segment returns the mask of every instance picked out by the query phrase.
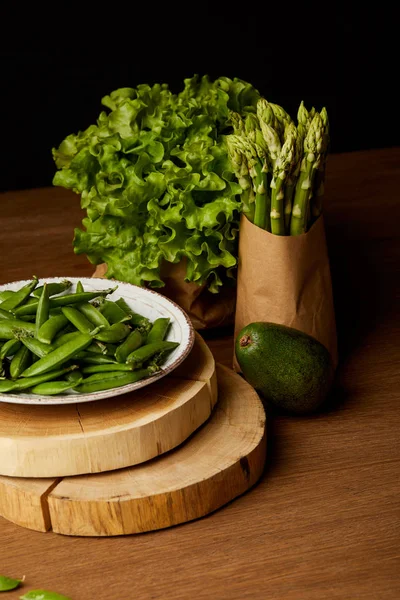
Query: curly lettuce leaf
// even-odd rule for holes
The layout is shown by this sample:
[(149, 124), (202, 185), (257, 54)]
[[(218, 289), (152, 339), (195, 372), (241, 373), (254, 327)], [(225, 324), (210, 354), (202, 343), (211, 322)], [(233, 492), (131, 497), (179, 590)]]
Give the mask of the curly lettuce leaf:
[(184, 80), (184, 89), (177, 95), (172, 93), (166, 84), (140, 85), (135, 88), (121, 88), (104, 97), (101, 104), (109, 110), (101, 112), (96, 123), (85, 130), (68, 136), (52, 154), (58, 169), (52, 183), (71, 189), (81, 196), (81, 206), (86, 212), (82, 229), (75, 229), (74, 250), (77, 254), (85, 253), (92, 264), (107, 263), (107, 276), (143, 286), (163, 287), (160, 271), (163, 260), (174, 264), (186, 257), (186, 280), (207, 285), (210, 291), (215, 292), (230, 279), (237, 264), (237, 241), (241, 188), (237, 182), (228, 158), (224, 135), (227, 131), (229, 111), (234, 110), (243, 114), (254, 111), (259, 94), (250, 84), (239, 79), (220, 78), (212, 82), (207, 76)]

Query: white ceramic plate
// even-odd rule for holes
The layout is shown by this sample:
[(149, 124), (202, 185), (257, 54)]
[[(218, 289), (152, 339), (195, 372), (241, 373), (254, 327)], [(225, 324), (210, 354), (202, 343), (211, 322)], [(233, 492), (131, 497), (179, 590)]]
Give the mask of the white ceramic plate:
[[(79, 394), (72, 391), (61, 395), (53, 396), (44, 396), (26, 393), (0, 393), (0, 401), (9, 403), (54, 405), (89, 402), (127, 393), (149, 385), (170, 373), (189, 355), (194, 343), (194, 328), (188, 316), (179, 306), (159, 293), (126, 283), (108, 279), (98, 278), (55, 277), (51, 278), (39, 279), (39, 286), (46, 282), (58, 282), (66, 279), (72, 282), (72, 287), (64, 293), (68, 294), (75, 291), (77, 283), (81, 281), (85, 291), (98, 291), (119, 286), (114, 293), (108, 295), (107, 299), (115, 301), (122, 297), (135, 313), (139, 313), (152, 321), (161, 317), (170, 317), (171, 324), (166, 339), (172, 341), (179, 342), (179, 346), (168, 355), (162, 367), (162, 371), (146, 379), (121, 387), (89, 394)], [(7, 290), (17, 290), (29, 282), (27, 281), (19, 281), (6, 284), (0, 286), (0, 291)]]

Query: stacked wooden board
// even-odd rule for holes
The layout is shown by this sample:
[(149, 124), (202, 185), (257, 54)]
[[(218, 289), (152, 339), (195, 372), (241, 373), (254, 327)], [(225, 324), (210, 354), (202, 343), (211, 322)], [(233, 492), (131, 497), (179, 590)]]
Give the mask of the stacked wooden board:
[(215, 363), (210, 350), (197, 333), (195, 344), (188, 358), (167, 377), (135, 392), (96, 402), (58, 406), (40, 406), (0, 403), (0, 515), (22, 526), (40, 531), (53, 531), (65, 535), (106, 536), (138, 533), (164, 528), (201, 517), (219, 508), (253, 486), (263, 471), (266, 455), (266, 421), (264, 409), (258, 395), (238, 374)]

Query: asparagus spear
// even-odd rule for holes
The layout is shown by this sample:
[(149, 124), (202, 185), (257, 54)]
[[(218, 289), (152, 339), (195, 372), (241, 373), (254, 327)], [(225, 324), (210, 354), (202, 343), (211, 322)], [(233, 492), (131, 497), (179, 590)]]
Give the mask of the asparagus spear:
[(273, 178), (271, 182), (272, 193), (271, 196), (271, 232), (277, 235), (285, 235), (284, 194), (284, 184), (294, 159), (296, 147), (297, 131), (294, 124), (290, 123), (287, 127), (287, 134), (279, 156), (274, 165)]
[(259, 165), (255, 165), (255, 189), (256, 193), (255, 204), (255, 224), (271, 232), (270, 211), (271, 201), (268, 186), (268, 174), (270, 168), (267, 145), (261, 131), (258, 118), (253, 113), (247, 115), (245, 122), (245, 131), (248, 140), (250, 140), (254, 148), (261, 163), (261, 173), (259, 170)]
[(235, 135), (240, 135), (245, 134), (245, 125), (244, 120), (240, 114), (234, 111), (231, 111), (229, 116), (229, 120), (232, 125), (234, 132)]
[(285, 229), (288, 234), (290, 231), (290, 223), (292, 212), (293, 196), (297, 180), (299, 175), (303, 151), (303, 147), (304, 139), (298, 129), (297, 127), (293, 133), (295, 138), (295, 142), (293, 160), (290, 166), (285, 187), (284, 194)]
[(269, 103), (270, 107), (271, 107), (275, 117), (276, 121), (280, 126), (276, 127), (282, 143), (287, 138), (287, 130), (290, 125), (293, 121), (289, 114), (279, 105), (273, 103)]
[(242, 152), (246, 157), (249, 173), (252, 179), (255, 193), (255, 203), (254, 224), (265, 229), (267, 225), (266, 219), (268, 198), (267, 195), (266, 174), (265, 169), (263, 172), (263, 164), (258, 156), (256, 146), (247, 138), (233, 134), (226, 137), (230, 138), (230, 143), (234, 144), (240, 152)]
[(300, 169), (299, 177), (296, 186), (290, 228), (290, 235), (299, 235), (307, 231), (309, 214), (309, 204), (316, 172), (320, 165), (321, 161), (323, 147), (324, 125), (321, 116), (316, 112), (304, 140), (304, 153)]
[(243, 205), (243, 212), (252, 222), (254, 219), (254, 203), (255, 197), (251, 178), (249, 173), (249, 169), (246, 156), (237, 143), (235, 135), (229, 135), (226, 138), (228, 152), (235, 174), (238, 179), (239, 184), (243, 190), (241, 197)]
[(276, 128), (278, 127), (278, 122), (269, 103), (265, 99), (261, 98), (257, 104), (257, 114), (261, 129), (268, 151), (269, 157), (273, 167), (281, 151), (281, 142)]
[(314, 221), (322, 214), (322, 198), (324, 194), (324, 183), (325, 177), (326, 161), (329, 145), (329, 124), (328, 115), (325, 107), (324, 106), (320, 113), (324, 128), (322, 139), (321, 160), (315, 177), (314, 190), (312, 198), (313, 201), (311, 209), (312, 217)]

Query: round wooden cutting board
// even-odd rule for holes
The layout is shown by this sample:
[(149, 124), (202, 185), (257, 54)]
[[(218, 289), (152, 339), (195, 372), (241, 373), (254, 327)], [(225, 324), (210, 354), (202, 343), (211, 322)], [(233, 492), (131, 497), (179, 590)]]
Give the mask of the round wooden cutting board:
[(252, 387), (230, 369), (217, 365), (217, 374), (219, 399), (211, 417), (191, 438), (173, 451), (143, 464), (108, 473), (53, 479), (22, 479), (0, 476), (0, 514), (19, 525), (41, 531), (52, 530), (59, 534), (82, 536), (110, 536), (139, 533), (168, 527), (207, 515), (250, 489), (262, 474), (266, 457), (266, 419), (263, 405)]
[(41, 478), (105, 472), (141, 463), (173, 449), (185, 440), (208, 419), (217, 400), (217, 391), (214, 360), (210, 350), (198, 333), (189, 357), (169, 375), (147, 387), (126, 394), (89, 403), (50, 406), (13, 404), (0, 402), (0, 475)]

